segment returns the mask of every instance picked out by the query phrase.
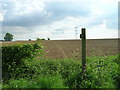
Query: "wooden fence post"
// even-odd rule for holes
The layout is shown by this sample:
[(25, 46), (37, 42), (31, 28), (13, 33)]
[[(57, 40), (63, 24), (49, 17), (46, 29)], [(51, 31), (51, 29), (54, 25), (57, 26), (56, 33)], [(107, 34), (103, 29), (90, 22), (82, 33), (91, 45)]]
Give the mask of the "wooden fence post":
[(85, 72), (86, 68), (86, 32), (85, 28), (82, 28), (81, 30), (82, 34), (80, 34), (80, 38), (82, 38), (82, 72)]

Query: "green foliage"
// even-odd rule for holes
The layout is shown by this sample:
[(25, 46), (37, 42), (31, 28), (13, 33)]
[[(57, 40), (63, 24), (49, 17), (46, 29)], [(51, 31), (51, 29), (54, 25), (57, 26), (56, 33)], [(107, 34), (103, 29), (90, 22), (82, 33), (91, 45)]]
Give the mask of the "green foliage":
[(41, 40), (40, 38), (37, 38), (36, 41)]
[(59, 75), (57, 76), (58, 75), (54, 76), (50, 76), (52, 77), (44, 76), (38, 76), (36, 79), (32, 80), (34, 79), (29, 80), (21, 78), (17, 79), (10, 79), (7, 85), (6, 83), (3, 87), (4, 88), (66, 88), (63, 82), (63, 81)]
[(12, 41), (13, 39), (13, 35), (9, 33), (6, 33), (5, 37), (4, 35), (4, 40), (7, 41)]
[(28, 40), (31, 41), (31, 39)]
[(77, 88), (75, 87), (80, 88), (118, 88), (120, 84), (118, 86), (118, 81), (114, 78), (118, 77), (116, 78), (120, 77), (118, 71), (119, 73), (118, 68), (118, 64), (115, 62), (119, 59), (118, 58), (117, 56), (111, 56), (109, 57), (100, 57), (88, 58), (87, 65), (85, 74), (81, 73), (81, 72), (75, 75), (71, 78), (69, 78), (67, 84), (68, 82), (68, 85), (72, 88)]
[(37, 38), (36, 41), (46, 40), (44, 38), (40, 39), (41, 38)]
[(0, 90), (2, 89), (2, 84), (0, 82)]
[(61, 76), (57, 75), (55, 76), (49, 76), (51, 77), (47, 76), (39, 76), (36, 81), (36, 84), (37, 88), (65, 88), (65, 86), (63, 82), (63, 78), (62, 80)]
[(3, 46), (2, 49), (2, 68), (3, 72), (2, 73), (3, 75), (3, 79), (9, 79), (10, 77), (14, 77), (18, 74), (19, 76), (20, 71), (24, 69), (20, 69), (23, 67), (24, 67), (24, 59), (28, 58), (32, 59), (33, 57), (37, 55), (41, 55), (43, 51), (41, 47), (42, 46), (40, 46), (37, 44), (15, 44), (17, 45), (7, 46)]
[(69, 59), (67, 60), (68, 59), (64, 60), (37, 60), (37, 59), (30, 62), (25, 63), (29, 65), (29, 67), (33, 68), (31, 67), (33, 67), (36, 74), (37, 75), (46, 75), (50, 76), (59, 74), (63, 77), (61, 78), (67, 79), (69, 75), (69, 78), (74, 72), (78, 72), (81, 71), (80, 64), (81, 66), (80, 62), (74, 61)]
[(86, 71), (83, 75), (81, 68), (81, 61), (76, 61), (72, 59), (58, 60), (50, 60), (34, 58), (33, 60), (29, 59), (25, 59), (24, 61), (24, 65), (29, 68), (23, 70), (23, 71), (26, 70), (26, 74), (25, 72), (20, 74), (20, 78), (19, 76), (18, 79), (14, 78), (8, 81), (8, 83), (4, 84), (3, 87), (10, 88), (32, 88), (117, 88), (120, 86), (119, 79), (120, 81), (120, 76), (118, 68), (118, 63), (117, 63), (119, 60), (118, 56), (110, 56), (108, 57), (97, 57), (87, 58), (87, 64)]
[(41, 40), (45, 40), (43, 37)]

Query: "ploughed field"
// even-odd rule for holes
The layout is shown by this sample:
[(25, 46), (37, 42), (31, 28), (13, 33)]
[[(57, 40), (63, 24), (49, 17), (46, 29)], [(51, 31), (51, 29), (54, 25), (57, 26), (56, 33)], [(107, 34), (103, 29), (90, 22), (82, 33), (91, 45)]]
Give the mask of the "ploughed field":
[[(80, 58), (82, 54), (81, 53), (81, 40), (51, 40), (47, 41), (49, 40), (43, 40), (45, 41), (41, 41), (44, 49), (45, 51), (45, 55), (47, 58), (54, 59), (70, 58), (76, 58), (76, 59)], [(118, 50), (119, 47), (120, 49), (120, 46), (118, 44), (118, 39), (87, 39), (86, 42), (86, 52), (87, 56), (91, 57), (94, 56), (101, 56), (114, 55), (120, 53)], [(13, 41), (11, 42), (2, 42), (3, 47), (5, 45), (11, 45), (17, 43), (35, 43), (35, 41)]]

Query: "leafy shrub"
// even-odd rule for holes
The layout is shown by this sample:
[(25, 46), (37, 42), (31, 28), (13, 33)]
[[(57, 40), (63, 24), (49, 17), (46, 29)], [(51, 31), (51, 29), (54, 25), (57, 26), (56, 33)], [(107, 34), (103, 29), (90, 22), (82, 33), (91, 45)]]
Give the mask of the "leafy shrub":
[[(69, 80), (65, 83), (67, 83), (69, 87), (74, 88), (118, 88), (118, 81), (115, 80), (116, 75), (118, 79), (118, 77), (120, 77), (118, 73), (118, 65), (115, 61), (114, 63), (114, 60), (118, 60), (118, 57), (116, 56), (111, 56), (107, 57), (99, 57), (89, 58), (88, 61), (85, 74), (81, 73), (81, 72), (72, 76), (72, 77), (67, 79)], [(116, 84), (117, 82), (117, 86)]]
[(39, 76), (36, 81), (37, 88), (65, 88), (65, 86), (63, 82), (63, 80), (60, 75), (55, 75), (57, 76), (49, 76), (51, 77), (47, 76)]
[[(21, 69), (24, 70), (22, 71), (27, 70), (26, 73), (22, 73), (20, 74), (21, 76), (17, 78), (19, 79), (14, 78), (9, 80), (8, 83), (4, 83), (3, 87), (4, 86), (5, 87), (18, 88), (13, 86), (18, 85), (20, 89), (21, 87), (30, 88), (118, 88), (120, 84), (119, 82), (120, 78), (120, 76), (118, 68), (118, 63), (120, 59), (119, 60), (118, 56), (106, 56), (104, 57), (97, 57), (87, 58), (87, 64), (86, 71), (83, 75), (81, 68), (81, 61), (79, 60), (68, 59), (60, 60), (49, 60), (45, 59), (35, 58), (33, 60), (29, 59), (25, 59), (24, 61), (24, 65), (30, 68)], [(22, 83), (23, 81), (27, 83), (23, 84)], [(22, 79), (21, 81), (21, 77), (23, 77)], [(32, 72), (32, 69), (34, 71)], [(32, 76), (29, 76), (30, 75)], [(13, 82), (15, 83), (12, 83)]]
[(30, 62), (27, 62), (27, 64), (29, 64), (32, 69), (33, 67), (36, 75), (35, 78), (37, 75), (46, 76), (53, 76), (58, 74), (61, 75), (62, 78), (66, 87), (73, 88), (115, 88), (119, 87), (119, 82), (120, 78), (119, 74), (118, 65), (116, 62), (120, 61), (119, 60), (118, 56), (110, 56), (108, 57), (96, 57), (88, 58), (87, 61), (87, 65), (85, 74), (82, 73), (81, 66), (81, 61), (76, 61), (72, 59), (58, 60), (37, 60), (37, 59)]
[(2, 49), (2, 68), (3, 72), (2, 73), (3, 79), (6, 79), (12, 77), (10, 76), (14, 76), (15, 72), (16, 72), (20, 71), (20, 67), (24, 66), (24, 60), (25, 58), (29, 58), (32, 59), (36, 54), (40, 54), (38, 55), (42, 54), (43, 50), (42, 50), (41, 46), (40, 46), (37, 44), (15, 44), (17, 45), (7, 46), (3, 46)]
[(26, 66), (30, 67), (33, 71), (34, 69), (35, 75), (40, 75), (45, 76), (43, 75), (52, 76), (58, 74), (59, 74), (63, 77), (61, 78), (67, 79), (69, 75), (69, 78), (74, 72), (78, 72), (81, 71), (81, 67), (80, 69), (81, 65), (80, 62), (72, 60), (73, 59), (58, 60), (46, 60), (42, 59), (44, 60), (35, 59), (31, 61), (27, 59), (26, 61), (25, 59)]

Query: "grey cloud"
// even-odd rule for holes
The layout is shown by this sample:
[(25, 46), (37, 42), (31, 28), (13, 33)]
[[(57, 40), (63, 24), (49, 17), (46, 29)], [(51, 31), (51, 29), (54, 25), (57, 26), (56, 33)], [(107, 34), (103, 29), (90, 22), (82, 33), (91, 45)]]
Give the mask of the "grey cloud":
[[(26, 27), (30, 26), (45, 25), (53, 23), (55, 21), (57, 21), (63, 19), (68, 16), (74, 16), (72, 17), (79, 16), (84, 16), (88, 15), (89, 11), (86, 7), (85, 9), (81, 3), (65, 2), (67, 3), (63, 2), (48, 2), (50, 3), (46, 3), (46, 7), (45, 9), (47, 12), (47, 14), (46, 14), (42, 12), (37, 12), (35, 11), (30, 14), (16, 15), (14, 13), (15, 3), (7, 3), (6, 2), (7, 6), (3, 6), (4, 11), (5, 10), (9, 10), (8, 11), (5, 16), (4, 18), (3, 25), (4, 26), (19, 26)], [(51, 14), (50, 16), (48, 15)]]
[[(38, 11), (35, 11), (29, 14), (17, 15), (13, 14), (15, 13), (14, 9), (15, 11), (15, 1), (14, 3), (12, 2), (13, 3), (8, 2), (10, 3), (3, 3), (8, 5), (7, 6), (3, 5), (3, 10), (8, 10), (8, 11), (5, 16), (4, 18), (3, 25), (4, 26), (8, 26), (15, 27), (13, 26), (29, 27), (45, 25), (49, 25), (56, 21), (58, 21), (62, 19), (63, 19), (68, 16), (74, 17), (78, 18), (76, 17), (82, 16), (87, 18), (88, 16), (89, 18), (90, 11), (89, 7), (89, 3), (73, 2), (45, 2), (46, 5), (45, 10), (47, 13), (42, 12)], [(117, 16), (117, 12), (115, 10), (110, 13), (105, 12), (105, 16), (103, 16), (95, 18), (95, 20), (90, 22), (88, 26), (89, 27), (91, 27), (102, 23), (102, 20), (106, 20), (108, 21), (107, 26), (109, 28), (115, 28), (116, 30), (117, 26), (117, 21), (116, 23)], [(113, 8), (112, 9), (113, 11)]]
[(20, 26), (24, 27), (33, 26), (40, 25), (44, 25), (50, 22), (46, 22), (49, 21), (48, 17), (43, 14), (42, 14), (39, 12), (35, 12), (35, 13), (27, 15), (18, 16), (10, 18), (5, 18), (4, 23), (3, 21), (3, 25), (8, 26)]
[(75, 17), (80, 16), (89, 16), (90, 11), (87, 5), (89, 4), (87, 4), (83, 3), (85, 4), (78, 2), (48, 2), (50, 3), (46, 3), (46, 9), (47, 11), (52, 13), (55, 18), (58, 18), (56, 17), (60, 18), (61, 17), (62, 18), (67, 16), (71, 16)]

